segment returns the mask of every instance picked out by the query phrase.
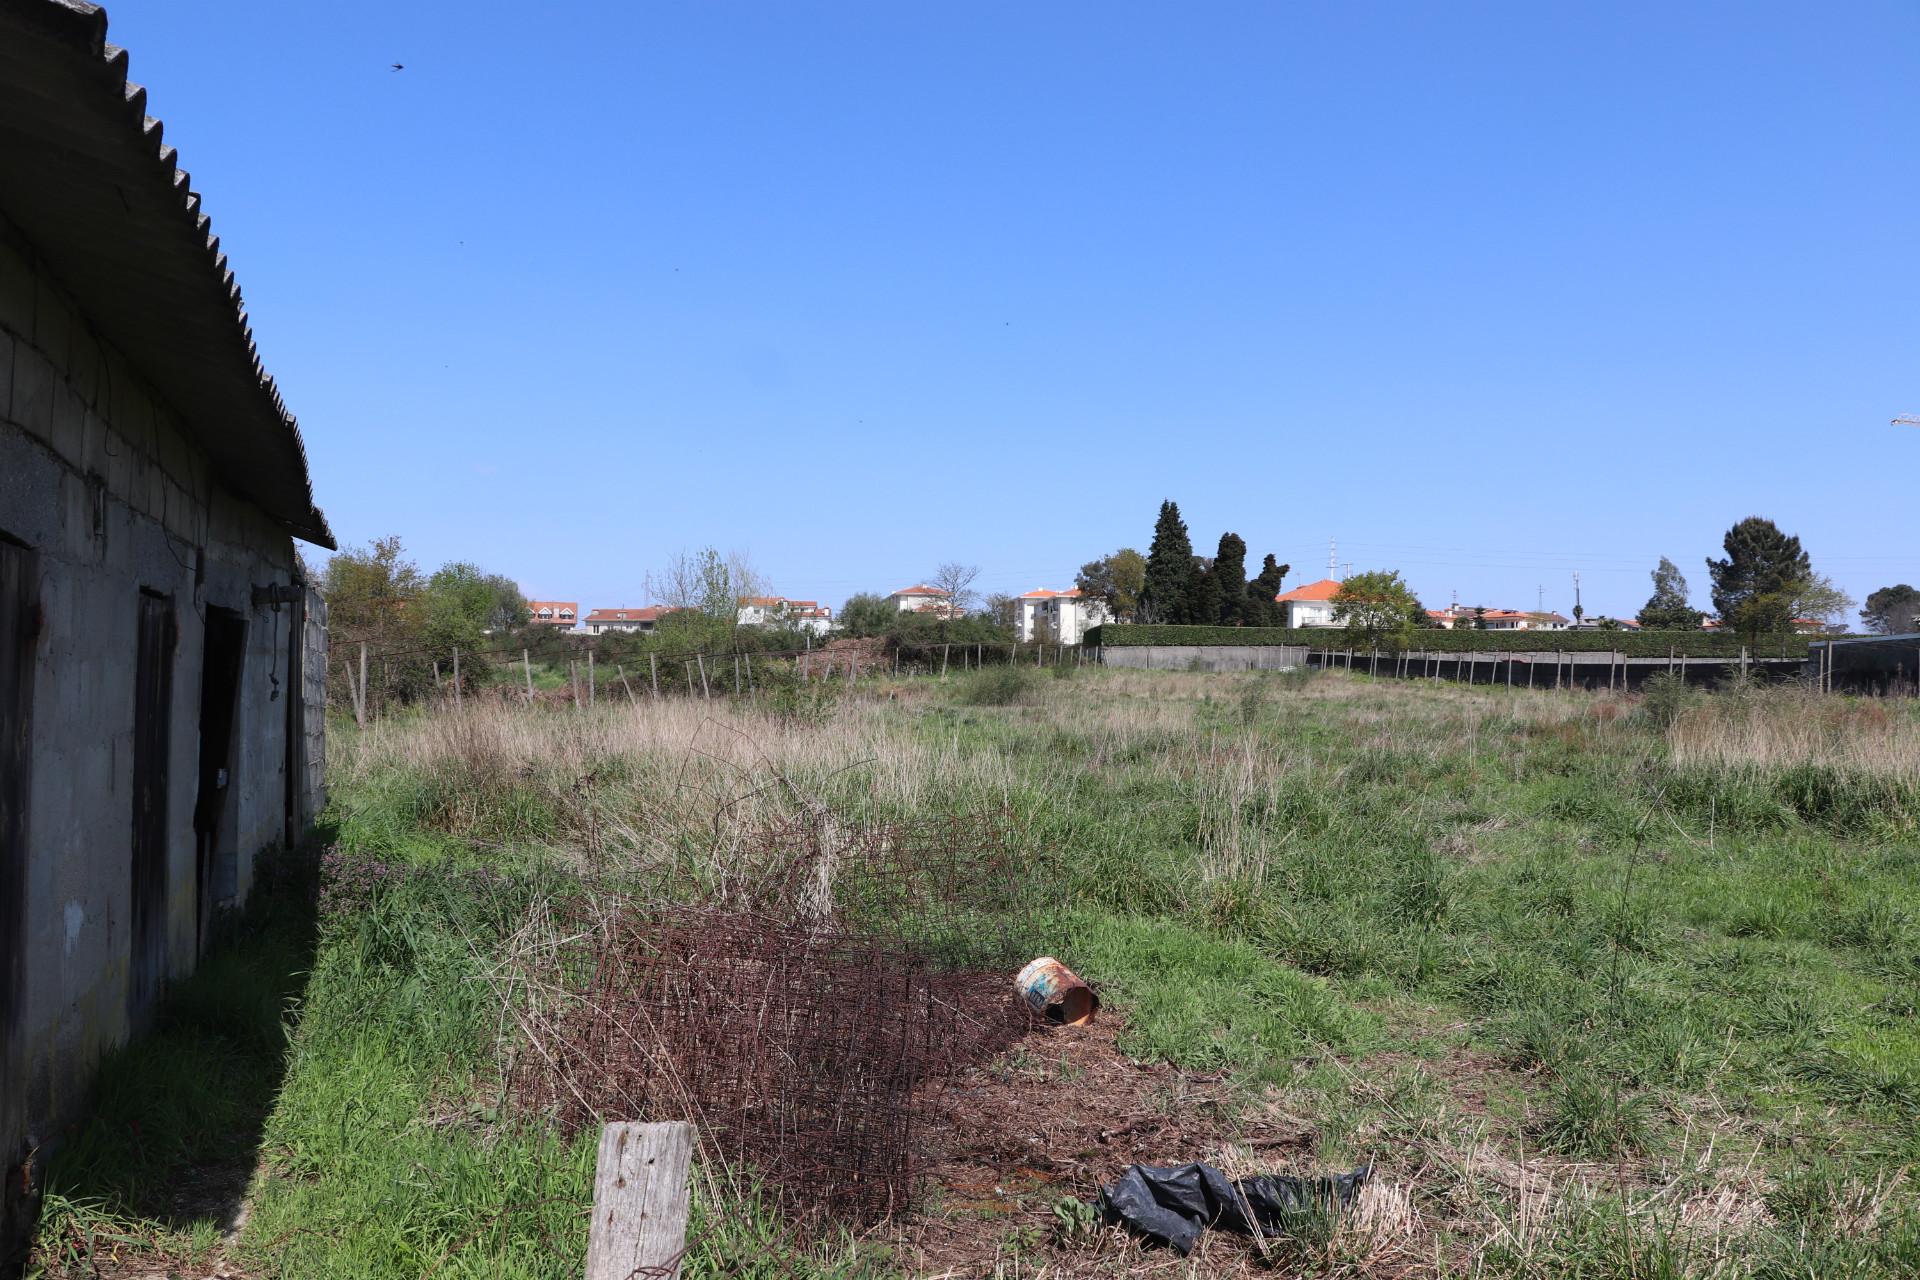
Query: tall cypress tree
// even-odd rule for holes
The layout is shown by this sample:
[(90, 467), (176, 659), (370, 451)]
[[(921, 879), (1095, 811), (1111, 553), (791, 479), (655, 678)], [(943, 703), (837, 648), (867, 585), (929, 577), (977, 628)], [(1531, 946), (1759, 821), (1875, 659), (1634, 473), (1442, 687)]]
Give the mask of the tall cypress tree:
[(1219, 602), (1217, 619), (1221, 625), (1234, 626), (1245, 623), (1248, 598), (1245, 567), (1246, 544), (1236, 533), (1228, 532), (1221, 536), (1213, 566), (1212, 575), (1218, 587)]
[(1145, 621), (1166, 624), (1189, 623), (1197, 575), (1197, 569), (1187, 528), (1174, 501), (1167, 500), (1162, 503), (1148, 557), (1141, 599), (1141, 612)]
[(1279, 626), (1283, 621), (1280, 607), (1275, 598), (1280, 594), (1285, 575), (1290, 569), (1289, 565), (1278, 564), (1274, 555), (1269, 552), (1264, 558), (1261, 572), (1247, 585), (1247, 602), (1245, 615), (1248, 625), (1265, 626)]
[(1195, 577), (1187, 615), (1189, 622), (1195, 625), (1216, 625), (1219, 621), (1222, 609), (1222, 587), (1215, 571), (1216, 566), (1202, 557), (1195, 556)]

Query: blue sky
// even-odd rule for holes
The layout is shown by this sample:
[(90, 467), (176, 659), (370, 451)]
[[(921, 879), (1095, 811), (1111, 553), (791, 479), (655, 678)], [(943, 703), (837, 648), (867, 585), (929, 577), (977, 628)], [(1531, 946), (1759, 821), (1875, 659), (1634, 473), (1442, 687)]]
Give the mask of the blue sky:
[(1295, 565), (1290, 585), (1324, 576), (1330, 537), (1356, 568), (1400, 567), (1425, 600), (1570, 608), (1576, 568), (1589, 612), (1633, 612), (1662, 553), (1707, 597), (1704, 558), (1741, 516), (1774, 517), (1852, 594), (1920, 576), (1913, 484), (1920, 431), (1888, 420), (1920, 409), (1920, 172), (1913, 71), (1920, 6), (1903, 4), (1231, 4), (395, 3), (230, 0), (108, 9), (238, 271), (265, 357), (304, 426), (318, 498), (344, 543), (397, 532), (423, 567), (460, 557), (515, 576), (532, 596), (641, 605), (646, 571), (701, 543), (745, 551), (783, 593), (830, 601), (924, 579), (944, 559), (979, 563), (987, 590), (1068, 585), (1080, 562), (1125, 543), (1145, 549), (1159, 500), (1176, 498), (1204, 550), (1228, 528)]

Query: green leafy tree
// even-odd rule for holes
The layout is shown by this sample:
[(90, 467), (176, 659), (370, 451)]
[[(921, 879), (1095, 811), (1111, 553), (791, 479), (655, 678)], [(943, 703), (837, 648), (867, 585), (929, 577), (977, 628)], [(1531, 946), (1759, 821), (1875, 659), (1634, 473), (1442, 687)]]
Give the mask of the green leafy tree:
[(1229, 532), (1221, 536), (1212, 569), (1212, 576), (1217, 586), (1218, 596), (1217, 619), (1223, 625), (1242, 625), (1247, 621), (1248, 601), (1246, 566), (1247, 545), (1239, 535)]
[(1881, 588), (1869, 594), (1860, 612), (1861, 620), (1869, 631), (1880, 634), (1896, 634), (1920, 630), (1920, 591), (1904, 583)]
[(1381, 570), (1358, 574), (1345, 579), (1332, 600), (1334, 623), (1345, 628), (1353, 647), (1397, 652), (1407, 648), (1422, 612), (1419, 602), (1398, 572)]
[(335, 636), (352, 644), (389, 642), (405, 637), (414, 625), (407, 608), (425, 586), (417, 567), (406, 558), (399, 536), (375, 539), (367, 548), (348, 547), (329, 558), (322, 579), (322, 590), (329, 605), (329, 626)]
[(487, 632), (503, 620), (511, 623), (525, 620), (527, 607), (514, 582), (500, 575), (490, 574), (471, 562), (450, 562), (429, 577), (416, 600), (422, 641), (432, 659), (443, 664), (443, 676), (450, 676), (455, 649), (466, 657), (461, 667), (461, 684), (471, 687), (484, 681), (492, 668), (475, 656), (487, 645)]
[(1108, 555), (1084, 564), (1076, 578), (1076, 586), (1084, 597), (1101, 601), (1110, 617), (1117, 621), (1131, 621), (1139, 608), (1146, 570), (1146, 558), (1133, 548), (1122, 548)]
[(1771, 521), (1754, 515), (1731, 526), (1723, 541), (1725, 558), (1706, 560), (1712, 580), (1712, 602), (1722, 622), (1752, 643), (1762, 635), (1788, 632), (1802, 596), (1814, 579), (1809, 557), (1796, 536), (1786, 534)]
[(842, 605), (837, 618), (839, 630), (856, 637), (875, 637), (885, 635), (900, 613), (895, 605), (884, 597), (870, 593), (860, 593), (851, 597)]
[(1646, 605), (1639, 611), (1638, 620), (1642, 627), (1651, 630), (1694, 630), (1699, 628), (1700, 614), (1689, 602), (1689, 587), (1679, 568), (1669, 559), (1663, 556), (1651, 574), (1654, 590)]
[[(744, 598), (770, 594), (765, 580), (739, 552), (723, 553), (708, 545), (691, 552), (682, 552), (672, 557), (661, 571), (647, 575), (646, 586), (653, 598), (675, 610), (700, 614), (716, 637), (722, 630), (730, 636), (738, 621), (740, 603)], [(690, 625), (692, 620), (683, 616), (676, 621), (682, 626)]]
[(1476, 631), (1486, 631), (1488, 628), (1486, 620), (1486, 610), (1484, 606), (1475, 606), (1472, 612), (1472, 629)]
[(1139, 611), (1142, 621), (1167, 624), (1192, 622), (1191, 613), (1198, 575), (1188, 530), (1175, 503), (1168, 499), (1162, 503), (1146, 562)]
[(1290, 566), (1278, 563), (1275, 556), (1269, 552), (1264, 558), (1260, 573), (1248, 583), (1244, 616), (1249, 626), (1278, 626), (1282, 624), (1281, 607), (1275, 602)]

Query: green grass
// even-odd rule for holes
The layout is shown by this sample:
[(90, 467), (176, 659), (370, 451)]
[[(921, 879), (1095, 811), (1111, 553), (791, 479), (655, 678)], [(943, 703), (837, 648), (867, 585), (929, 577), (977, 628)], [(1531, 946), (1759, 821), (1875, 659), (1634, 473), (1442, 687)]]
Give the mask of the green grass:
[[(1461, 1274), (1906, 1276), (1920, 1270), (1914, 1195), (1899, 1173), (1920, 1159), (1920, 860), (1914, 788), (1901, 776), (1769, 759), (1720, 766), (1675, 761), (1660, 715), (1609, 698), (1396, 684), (1341, 676), (1211, 676), (992, 668), (788, 712), (687, 704), (585, 715), (507, 711), (447, 737), (428, 718), (330, 742), (342, 895), (302, 917), (296, 876), (260, 899), (176, 996), (157, 1035), (108, 1061), (93, 1119), (55, 1164), (43, 1253), (67, 1261), (88, 1230), (205, 1252), (209, 1228), (172, 1212), (164, 1192), (182, 1166), (258, 1159), (252, 1218), (231, 1251), (258, 1274), (297, 1276), (558, 1276), (578, 1273), (593, 1152), (519, 1123), (500, 1101), (497, 998), (486, 977), (533, 900), (570, 892), (583, 859), (696, 857), (711, 843), (717, 803), (747, 794), (774, 769), (851, 821), (959, 810), (1005, 812), (1018, 827), (1027, 874), (1061, 910), (1047, 948), (1099, 986), (1130, 1055), (1233, 1076), (1249, 1101), (1310, 1120), (1319, 1159), (1348, 1166), (1371, 1155), (1408, 1184), (1430, 1229), (1420, 1248)], [(903, 1266), (884, 1237), (795, 1245), (758, 1201), (698, 1180), (691, 1275), (885, 1275)], [(1458, 1169), (1475, 1148), (1534, 1164), (1559, 1189), (1544, 1217)], [(1750, 1205), (1707, 1230), (1675, 1205)], [(730, 823), (783, 803), (776, 788), (724, 809)], [(1308, 1274), (1338, 1274), (1329, 1252), (1299, 1262)]]

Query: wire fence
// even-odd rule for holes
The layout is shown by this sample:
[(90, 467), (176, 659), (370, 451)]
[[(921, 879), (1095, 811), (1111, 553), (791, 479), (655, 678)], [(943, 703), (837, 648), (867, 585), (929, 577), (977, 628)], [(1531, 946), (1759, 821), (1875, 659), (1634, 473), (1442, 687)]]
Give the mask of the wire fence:
[[(839, 638), (815, 647), (809, 640), (800, 647), (636, 652), (623, 646), (612, 649), (568, 637), (563, 684), (553, 687), (547, 673), (558, 673), (559, 657), (549, 652), (537, 656), (534, 644), (514, 644), (467, 650), (457, 647), (383, 647), (363, 641), (335, 647), (329, 670), (329, 706), (352, 713), (361, 726), (395, 706), (428, 702), (456, 704), (489, 688), (531, 706), (554, 702), (590, 709), (604, 696), (631, 702), (675, 697), (759, 699), (763, 694), (819, 683), (850, 688), (875, 679), (939, 678), (984, 667), (1031, 663), (1038, 667), (1083, 665), (1092, 660), (1086, 648), (1043, 640), (1032, 642), (937, 641), (900, 643), (877, 638)], [(396, 664), (404, 662), (403, 677), (395, 679)]]

